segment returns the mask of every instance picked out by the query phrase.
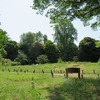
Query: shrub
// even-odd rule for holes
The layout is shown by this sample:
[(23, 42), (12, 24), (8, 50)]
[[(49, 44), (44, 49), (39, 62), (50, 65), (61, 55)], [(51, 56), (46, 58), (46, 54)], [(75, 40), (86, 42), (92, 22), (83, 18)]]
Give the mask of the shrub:
[(48, 59), (47, 55), (40, 55), (39, 57), (38, 55), (36, 62), (40, 64), (43, 64), (48, 63)]
[(73, 59), (74, 62), (77, 62), (78, 60), (78, 56), (74, 56)]
[(11, 62), (13, 62), (9, 59), (2, 59), (2, 64), (3, 66), (7, 66), (11, 65)]
[(62, 63), (63, 61), (60, 57), (58, 60), (58, 63)]
[(100, 58), (99, 58), (97, 63), (100, 65)]
[(16, 66), (21, 65), (20, 62), (14, 61), (12, 61), (11, 64), (11, 66)]

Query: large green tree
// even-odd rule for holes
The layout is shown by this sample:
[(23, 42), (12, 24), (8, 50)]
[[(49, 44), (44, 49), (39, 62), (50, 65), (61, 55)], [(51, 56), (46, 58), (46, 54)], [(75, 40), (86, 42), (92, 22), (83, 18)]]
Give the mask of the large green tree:
[(72, 49), (74, 42), (75, 39), (77, 39), (77, 31), (76, 30), (70, 21), (67, 20), (67, 22), (65, 21), (66, 22), (61, 21), (60, 20), (58, 24), (56, 24), (54, 28), (55, 28), (55, 32), (54, 36), (55, 42), (56, 42), (59, 49), (61, 53), (61, 58), (65, 61), (71, 60), (72, 56), (71, 57), (72, 53), (72, 50), (74, 49)]
[(51, 21), (55, 23), (56, 22), (58, 21), (56, 20), (63, 19), (67, 19), (65, 18), (72, 20), (78, 18), (82, 21), (83, 21), (85, 25), (89, 25), (89, 23), (94, 17), (95, 19), (96, 20), (92, 22), (94, 23), (90, 23), (91, 27), (96, 28), (98, 26), (100, 26), (100, 0), (33, 0), (33, 4), (32, 8), (39, 11), (37, 12), (42, 14), (45, 9), (46, 9), (47, 13), (45, 14), (50, 17)]
[(35, 61), (38, 56), (42, 54), (43, 54), (44, 50), (44, 49), (41, 43), (43, 42), (43, 34), (40, 32), (35, 33), (27, 32), (29, 33), (25, 33), (21, 35), (20, 48), (20, 50), (24, 52), (24, 53), (27, 57), (28, 61), (29, 64), (36, 63), (36, 61)]
[(100, 49), (100, 48), (97, 48), (96, 45), (96, 40), (90, 37), (85, 37), (84, 39), (80, 41), (79, 46), (79, 60), (82, 61), (89, 61), (94, 62), (98, 61), (98, 60), (100, 56), (100, 51), (99, 53)]

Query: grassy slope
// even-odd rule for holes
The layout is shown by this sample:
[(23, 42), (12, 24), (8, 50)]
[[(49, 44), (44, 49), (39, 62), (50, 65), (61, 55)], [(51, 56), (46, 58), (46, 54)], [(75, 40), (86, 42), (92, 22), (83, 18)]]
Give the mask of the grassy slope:
[[(96, 76), (96, 77), (80, 79), (74, 77), (70, 77), (67, 79), (63, 76), (64, 72), (65, 71), (63, 71), (62, 75), (58, 75), (54, 75), (54, 78), (51, 77), (50, 70), (52, 70), (57, 74), (58, 74), (60, 70), (63, 70), (67, 67), (72, 67), (72, 66), (76, 67), (75, 65), (79, 65), (78, 67), (80, 67), (82, 71), (83, 69), (86, 75), (87, 74), (93, 74), (93, 72), (94, 68), (97, 74), (100, 73), (100, 65), (97, 63), (74, 63), (68, 62), (66, 63), (48, 64), (41, 65), (35, 66), (37, 65), (25, 66), (7, 66), (5, 70), (5, 66), (0, 68), (0, 100), (99, 100), (100, 96), (100, 78)], [(42, 71), (43, 69), (45, 73), (43, 75)], [(36, 73), (34, 73), (33, 74), (34, 68)], [(8, 68), (11, 71), (9, 72), (8, 73)], [(22, 69), (22, 72), (20, 72), (20, 69)], [(14, 72), (14, 70), (17, 70), (17, 72)], [(4, 72), (2, 70), (3, 68)], [(28, 73), (27, 71), (28, 68)]]

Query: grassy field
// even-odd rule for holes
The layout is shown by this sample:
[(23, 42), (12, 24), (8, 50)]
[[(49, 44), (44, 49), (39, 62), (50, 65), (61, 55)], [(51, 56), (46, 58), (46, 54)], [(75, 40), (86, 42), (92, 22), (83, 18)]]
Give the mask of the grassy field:
[[(100, 100), (100, 75), (99, 77), (100, 71), (100, 64), (98, 63), (90, 63), (85, 62), (83, 63), (79, 62), (75, 63), (71, 62), (63, 62), (65, 63), (47, 64), (40, 65), (22, 66), (0, 66), (0, 100)], [(84, 77), (80, 79), (78, 79), (76, 74), (69, 74), (69, 78), (67, 78), (64, 76), (65, 72), (65, 68), (67, 68), (68, 67), (79, 67), (81, 70), (81, 74), (83, 74)], [(54, 75), (54, 76), (52, 79), (51, 70), (53, 71)], [(83, 70), (84, 73), (82, 73), (82, 70)], [(94, 72), (93, 70), (95, 70), (95, 74)]]

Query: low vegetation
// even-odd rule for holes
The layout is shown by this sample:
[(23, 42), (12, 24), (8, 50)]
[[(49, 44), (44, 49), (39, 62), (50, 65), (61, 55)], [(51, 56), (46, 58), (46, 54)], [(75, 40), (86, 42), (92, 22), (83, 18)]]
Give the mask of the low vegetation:
[[(43, 64), (27, 66), (0, 66), (0, 100), (99, 100), (100, 96), (100, 75), (99, 77), (100, 71), (99, 63), (89, 63), (83, 62), (85, 63), (78, 62), (74, 63), (70, 62), (61, 62), (63, 63), (47, 64)], [(70, 77), (66, 78), (65, 73), (65, 68), (67, 68), (68, 67), (80, 67), (81, 69), (81, 74), (83, 74), (83, 78), (79, 79), (78, 79), (76, 74), (69, 74), (69, 76)], [(51, 71), (52, 69), (54, 77), (52, 79)], [(83, 69), (84, 73), (82, 71)], [(94, 72), (95, 69), (95, 74)]]

